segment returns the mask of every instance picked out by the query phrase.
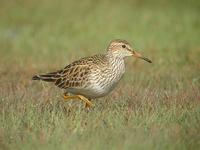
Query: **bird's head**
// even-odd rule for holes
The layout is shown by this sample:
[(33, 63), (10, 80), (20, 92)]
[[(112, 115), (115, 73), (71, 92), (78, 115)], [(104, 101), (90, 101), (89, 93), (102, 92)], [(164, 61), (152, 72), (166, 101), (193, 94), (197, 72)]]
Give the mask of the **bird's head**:
[(140, 53), (136, 52), (126, 40), (116, 39), (118, 40), (115, 40), (111, 41), (111, 42), (108, 47), (108, 52), (117, 57), (119, 57), (123, 58), (129, 56), (133, 56), (137, 58), (140, 58), (150, 63), (152, 63), (152, 61), (147, 58), (142, 56)]

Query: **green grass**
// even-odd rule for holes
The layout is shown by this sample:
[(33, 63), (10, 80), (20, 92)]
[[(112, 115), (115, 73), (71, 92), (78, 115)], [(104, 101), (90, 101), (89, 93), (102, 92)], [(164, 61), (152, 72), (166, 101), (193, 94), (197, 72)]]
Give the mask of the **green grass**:
[[(79, 2), (61, 0), (57, 1), (50, 0), (36, 1), (19, 0), (15, 1), (2, 0), (0, 7), (0, 149), (49, 149), (81, 149), (116, 149), (159, 149), (198, 149), (200, 145), (200, 70), (200, 21), (199, 17), (200, 11), (200, 2), (196, 0), (154, 1), (141, 0), (127, 1), (97, 1), (87, 0)], [(62, 91), (50, 84), (30, 81), (34, 74), (56, 70), (81, 57), (103, 52), (110, 40), (117, 38), (126, 39), (143, 54), (152, 60), (154, 64), (149, 64), (143, 61), (130, 58), (126, 60), (126, 73), (122, 80), (115, 90), (109, 95), (93, 102), (96, 106), (88, 112), (82, 102), (76, 101), (64, 102), (61, 96)]]

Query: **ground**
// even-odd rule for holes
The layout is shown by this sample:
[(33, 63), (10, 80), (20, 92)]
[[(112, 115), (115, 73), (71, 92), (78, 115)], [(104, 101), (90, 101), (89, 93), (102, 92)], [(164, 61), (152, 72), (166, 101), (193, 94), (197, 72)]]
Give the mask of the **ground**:
[[(78, 2), (61, 0), (57, 1), (50, 0), (34, 1), (18, 0), (14, 1), (2, 0), (0, 7), (0, 105), (0, 149), (17, 149), (21, 150), (34, 149), (64, 149), (76, 150), (91, 149), (99, 150), (106, 149), (148, 149), (152, 150), (159, 149), (198, 149), (200, 145), (200, 61), (200, 21), (199, 17), (200, 3), (196, 0), (176, 0), (172, 1), (162, 0), (149, 1), (145, 0), (109, 1), (105, 0), (99, 1), (86, 0)], [(95, 107), (90, 110), (85, 109), (83, 103), (77, 100), (65, 102), (62, 97), (62, 91), (50, 84), (30, 80), (36, 73), (44, 73), (61, 69), (69, 63), (82, 57), (104, 52), (109, 42), (117, 38), (126, 39), (141, 53), (152, 60), (152, 65), (142, 60), (131, 58), (126, 59), (126, 73), (115, 90), (110, 95), (93, 101)]]

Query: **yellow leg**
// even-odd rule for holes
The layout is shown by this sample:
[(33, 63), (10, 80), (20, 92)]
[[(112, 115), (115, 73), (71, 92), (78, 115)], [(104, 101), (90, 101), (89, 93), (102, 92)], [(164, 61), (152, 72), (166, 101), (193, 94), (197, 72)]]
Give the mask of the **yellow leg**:
[(90, 108), (91, 106), (86, 103), (85, 106), (85, 108)]
[(63, 97), (65, 100), (74, 99), (78, 99), (84, 101), (86, 103), (86, 107), (92, 107), (93, 105), (88, 99), (81, 95), (68, 95), (64, 94)]

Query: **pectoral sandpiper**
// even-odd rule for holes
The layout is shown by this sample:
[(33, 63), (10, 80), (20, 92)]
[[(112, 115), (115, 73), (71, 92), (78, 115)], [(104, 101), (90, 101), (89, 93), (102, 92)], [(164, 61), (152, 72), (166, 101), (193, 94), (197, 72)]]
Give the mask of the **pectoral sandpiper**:
[(90, 100), (93, 99), (105, 96), (112, 91), (121, 78), (125, 71), (125, 67), (124, 58), (128, 56), (132, 56), (143, 59), (151, 64), (151, 60), (142, 56), (141, 54), (135, 51), (127, 41), (118, 39), (112, 41), (107, 48), (107, 52), (104, 54), (98, 54), (90, 57), (86, 57), (76, 61), (66, 66), (64, 69), (49, 73), (40, 75), (33, 76), (32, 80), (42, 80), (48, 82), (52, 82), (60, 88), (65, 89), (64, 98), (65, 100), (72, 99), (79, 99), (85, 102), (87, 107), (91, 107), (93, 105)]

